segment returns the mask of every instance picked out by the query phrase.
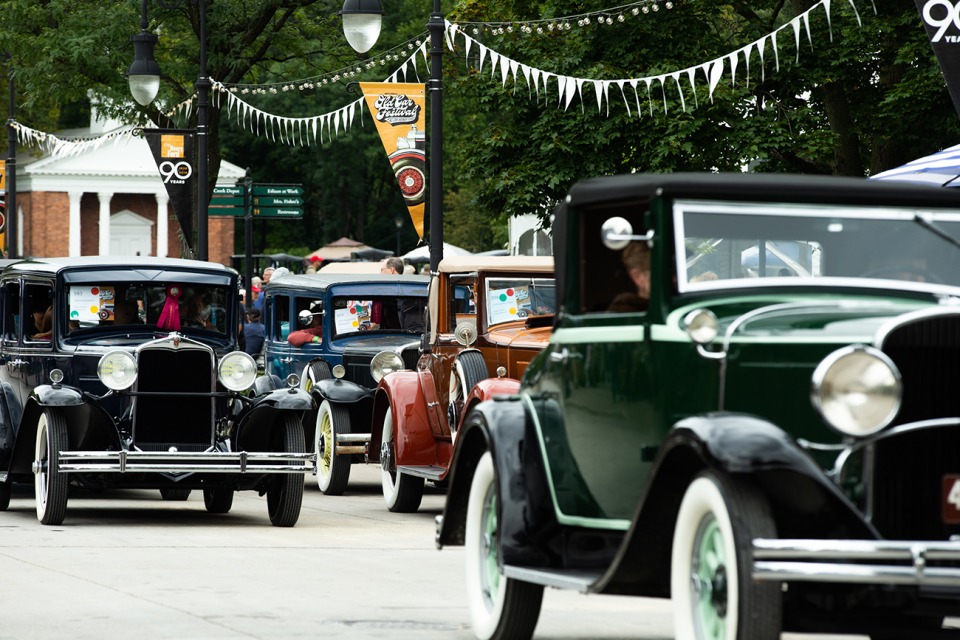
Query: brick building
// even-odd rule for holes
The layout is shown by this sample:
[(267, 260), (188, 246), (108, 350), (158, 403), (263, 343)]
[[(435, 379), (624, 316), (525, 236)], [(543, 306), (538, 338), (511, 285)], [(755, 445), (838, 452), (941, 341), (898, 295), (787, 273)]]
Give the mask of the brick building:
[[(145, 139), (124, 137), (79, 154), (66, 157), (18, 158), (17, 176), (18, 234), (19, 255), (33, 257), (106, 255), (146, 255), (164, 257), (180, 257), (179, 227), (155, 162)], [(234, 243), (234, 218), (210, 216), (208, 226), (208, 252), (210, 261), (229, 265)], [(233, 184), (244, 177), (244, 169), (223, 160), (218, 181), (222, 184)], [(115, 123), (102, 124), (94, 121), (90, 130), (63, 132), (70, 136), (97, 135), (104, 132), (104, 125), (114, 129)]]

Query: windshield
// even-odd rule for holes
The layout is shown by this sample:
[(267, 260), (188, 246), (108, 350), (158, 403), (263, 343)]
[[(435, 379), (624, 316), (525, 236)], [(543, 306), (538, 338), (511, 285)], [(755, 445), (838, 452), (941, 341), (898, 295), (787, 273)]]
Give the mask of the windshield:
[(421, 334), (424, 330), (427, 296), (380, 296), (361, 300), (344, 297), (334, 297), (332, 304), (334, 339), (361, 332), (383, 332)]
[(487, 326), (515, 320), (522, 320), (532, 316), (552, 315), (555, 311), (555, 281), (551, 278), (487, 278), (486, 283), (486, 304)]
[(677, 226), (678, 285), (681, 292), (723, 286), (728, 282), (755, 279), (770, 279), (756, 284), (783, 284), (783, 278), (812, 280), (827, 277), (883, 279), (960, 286), (960, 248), (936, 232), (941, 231), (955, 238), (960, 236), (960, 213), (853, 207), (676, 202)]
[[(118, 282), (107, 281), (95, 284), (70, 285), (68, 293), (68, 333), (102, 327), (121, 328), (130, 330), (138, 328), (156, 330), (165, 308), (169, 306), (171, 313), (176, 313), (181, 330), (200, 329), (226, 334), (227, 328), (227, 307), (229, 298), (227, 287), (196, 285), (185, 286), (179, 285), (179, 297), (169, 296), (170, 302), (168, 306), (168, 285)], [(172, 329), (169, 322), (165, 322), (165, 329)]]

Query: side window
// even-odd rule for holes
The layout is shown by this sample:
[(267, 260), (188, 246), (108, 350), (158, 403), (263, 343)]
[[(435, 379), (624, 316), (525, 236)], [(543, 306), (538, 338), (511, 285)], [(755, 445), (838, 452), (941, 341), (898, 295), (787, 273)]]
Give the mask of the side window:
[(313, 315), (312, 324), (308, 326), (301, 325), (299, 321), (299, 314), (305, 310), (315, 314), (320, 314), (322, 309), (321, 305), (322, 299), (317, 297), (296, 296), (295, 299), (295, 313), (291, 321), (291, 331), (296, 331), (307, 328), (321, 326), (322, 320), (322, 315)]
[(446, 332), (453, 333), (460, 322), (469, 322), (477, 327), (477, 312), (476, 297), (477, 277), (475, 273), (467, 275), (451, 275), (448, 284), (448, 326), (441, 329)]
[(290, 318), (290, 300), (289, 296), (274, 296), (272, 310), (274, 318), (271, 331), (273, 339), (277, 341), (285, 341), (290, 331), (297, 328), (291, 329)]
[(27, 284), (24, 288), (23, 318), (21, 322), (23, 343), (33, 343), (35, 347), (41, 344), (48, 346), (52, 344), (54, 313), (53, 304), (54, 300), (52, 294), (53, 290), (51, 286), (38, 284)]
[[(611, 217), (623, 217), (631, 223), (634, 235), (646, 234), (645, 213), (648, 207), (646, 202), (634, 201), (608, 204), (586, 208), (580, 214), (580, 262), (579, 269), (580, 313), (602, 312), (641, 313), (648, 309), (651, 288), (654, 284), (651, 277), (651, 254), (646, 242), (631, 242), (624, 250), (613, 251), (603, 246), (600, 229), (603, 223)], [(568, 301), (568, 306), (575, 309), (573, 301)]]
[(18, 339), (20, 315), (20, 281), (7, 282), (3, 286), (4, 321), (3, 334), (3, 341), (8, 344), (15, 345)]

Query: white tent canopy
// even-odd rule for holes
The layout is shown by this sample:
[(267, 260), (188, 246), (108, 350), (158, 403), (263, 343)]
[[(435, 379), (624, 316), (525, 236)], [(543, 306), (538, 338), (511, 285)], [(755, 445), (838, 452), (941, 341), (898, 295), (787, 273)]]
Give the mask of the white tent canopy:
[(960, 187), (960, 144), (934, 154), (915, 160), (896, 168), (871, 176), (872, 180), (890, 180), (929, 184), (939, 186)]
[[(401, 257), (405, 262), (418, 263), (430, 262), (430, 249), (428, 245), (423, 245), (405, 254)], [(443, 247), (444, 257), (473, 255), (472, 253), (466, 250), (444, 242)]]

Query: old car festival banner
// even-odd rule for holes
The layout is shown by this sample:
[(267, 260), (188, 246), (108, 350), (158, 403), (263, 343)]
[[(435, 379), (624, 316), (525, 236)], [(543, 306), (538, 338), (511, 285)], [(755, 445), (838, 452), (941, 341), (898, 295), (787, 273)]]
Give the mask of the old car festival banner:
[(189, 130), (175, 129), (143, 129), (144, 134), (156, 163), (181, 230), (189, 245), (194, 248), (193, 235), (194, 185), (195, 180), (194, 153), (194, 132)]
[(425, 133), (423, 122), (425, 99), (423, 84), (397, 83), (359, 83), (369, 107), (417, 232), (422, 239), (424, 230), (424, 214), (426, 187), (425, 158)]

